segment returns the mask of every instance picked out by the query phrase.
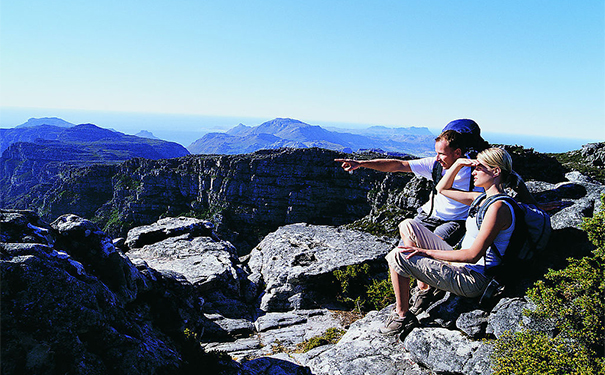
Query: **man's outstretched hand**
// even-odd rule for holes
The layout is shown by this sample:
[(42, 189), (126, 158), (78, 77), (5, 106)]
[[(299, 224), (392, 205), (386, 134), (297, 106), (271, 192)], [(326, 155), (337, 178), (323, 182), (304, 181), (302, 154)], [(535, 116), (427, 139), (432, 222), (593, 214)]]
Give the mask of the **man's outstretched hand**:
[(334, 159), (335, 162), (339, 162), (342, 163), (341, 166), (345, 171), (350, 172), (354, 171), (360, 167), (360, 163), (352, 159)]

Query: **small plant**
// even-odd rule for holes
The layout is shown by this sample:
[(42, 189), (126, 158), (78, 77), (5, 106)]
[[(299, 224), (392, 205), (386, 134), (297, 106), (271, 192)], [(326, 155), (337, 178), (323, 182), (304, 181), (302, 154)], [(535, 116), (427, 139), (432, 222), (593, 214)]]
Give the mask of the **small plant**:
[(340, 292), (337, 298), (338, 301), (344, 303), (360, 313), (364, 309), (365, 303), (365, 288), (369, 281), (369, 275), (370, 267), (368, 263), (347, 266), (347, 267), (342, 270), (334, 270), (333, 275), (340, 284)]
[(344, 330), (336, 328), (328, 328), (323, 335), (314, 337), (301, 343), (296, 346), (300, 352), (307, 352), (317, 347), (330, 344), (334, 344), (338, 342), (342, 336), (346, 333)]
[(288, 353), (289, 351), (287, 347), (278, 339), (277, 339), (271, 344), (272, 354), (283, 353)]
[(333, 275), (340, 284), (340, 291), (337, 300), (350, 306), (354, 312), (360, 313), (372, 309), (380, 310), (394, 302), (395, 300), (392, 284), (390, 278), (382, 279), (370, 276), (370, 265), (368, 263), (348, 266), (345, 269), (333, 271)]
[(392, 284), (389, 275), (389, 279), (380, 280), (372, 279), (372, 284), (367, 287), (367, 293), (369, 302), (375, 309), (380, 310), (395, 302), (395, 298)]

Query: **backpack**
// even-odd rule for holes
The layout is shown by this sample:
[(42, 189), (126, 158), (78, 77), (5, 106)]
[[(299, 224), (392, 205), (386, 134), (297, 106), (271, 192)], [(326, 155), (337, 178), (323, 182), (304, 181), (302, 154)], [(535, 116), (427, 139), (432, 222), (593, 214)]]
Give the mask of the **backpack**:
[(469, 215), (476, 211), (477, 226), (480, 227), (489, 206), (497, 200), (505, 200), (510, 203), (514, 210), (516, 220), (514, 229), (504, 255), (492, 243), (492, 248), (502, 262), (497, 266), (486, 269), (486, 276), (490, 277), (490, 281), (479, 300), (479, 305), (484, 307), (494, 302), (495, 298), (502, 294), (506, 285), (512, 283), (513, 275), (517, 276), (531, 266), (531, 260), (547, 246), (552, 229), (549, 215), (537, 207), (533, 205), (518, 202), (506, 194), (498, 194), (489, 197), (483, 205), (478, 206), (487, 195), (483, 193), (473, 201), (469, 210)]
[(545, 212), (539, 208), (533, 205), (518, 202), (506, 194), (498, 194), (488, 197), (484, 205), (478, 206), (486, 196), (485, 192), (473, 201), (469, 210), (469, 215), (476, 211), (476, 217), (478, 228), (482, 224), (486, 211), (491, 204), (499, 200), (505, 200), (510, 203), (513, 208), (516, 219), (516, 224), (514, 229), (508, 246), (503, 256), (501, 251), (492, 245), (495, 255), (501, 259), (500, 265), (488, 269), (487, 273), (504, 279), (506, 275), (501, 273), (506, 270), (515, 269), (524, 264), (527, 265), (537, 254), (544, 250), (548, 243), (552, 230), (550, 216)]

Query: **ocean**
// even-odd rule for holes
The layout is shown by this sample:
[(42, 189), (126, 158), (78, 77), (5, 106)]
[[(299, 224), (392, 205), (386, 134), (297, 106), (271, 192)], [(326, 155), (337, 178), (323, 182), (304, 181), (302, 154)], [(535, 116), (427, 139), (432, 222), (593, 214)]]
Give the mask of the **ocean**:
[[(179, 143), (186, 147), (209, 132), (224, 132), (242, 123), (248, 126), (256, 126), (273, 118), (266, 118), (222, 116), (159, 114), (56, 109), (18, 108), (5, 108), (0, 108), (0, 128), (11, 128), (24, 123), (30, 118), (51, 117), (57, 117), (74, 124), (91, 123), (104, 128), (110, 128), (126, 134), (136, 134), (142, 130), (150, 131), (158, 138)], [(519, 145), (544, 153), (557, 153), (580, 149), (584, 144), (605, 141), (605, 139), (579, 139), (483, 132), (483, 137), (492, 144), (502, 144)], [(312, 125), (319, 125), (325, 128), (361, 128), (360, 124), (347, 124), (341, 123), (308, 121), (299, 119)], [(440, 130), (429, 128), (431, 132), (437, 136)]]

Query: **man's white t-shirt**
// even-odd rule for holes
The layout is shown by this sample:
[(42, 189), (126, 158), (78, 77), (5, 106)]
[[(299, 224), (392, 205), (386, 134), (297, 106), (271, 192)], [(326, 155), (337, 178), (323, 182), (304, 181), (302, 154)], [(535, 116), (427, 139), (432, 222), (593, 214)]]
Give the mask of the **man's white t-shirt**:
[[(438, 193), (435, 197), (432, 215), (446, 221), (459, 220), (463, 220), (467, 219), (469, 206), (465, 205)], [(409, 164), (413, 173), (417, 176), (426, 178), (432, 181), (432, 170), (436, 159), (434, 156), (420, 159), (409, 160)], [(468, 191), (472, 172), (470, 167), (463, 167), (458, 173), (454, 179), (453, 188), (465, 191)], [(423, 211), (427, 214), (431, 211), (431, 198), (429, 201), (422, 206)], [(443, 169), (443, 175), (447, 171)]]

